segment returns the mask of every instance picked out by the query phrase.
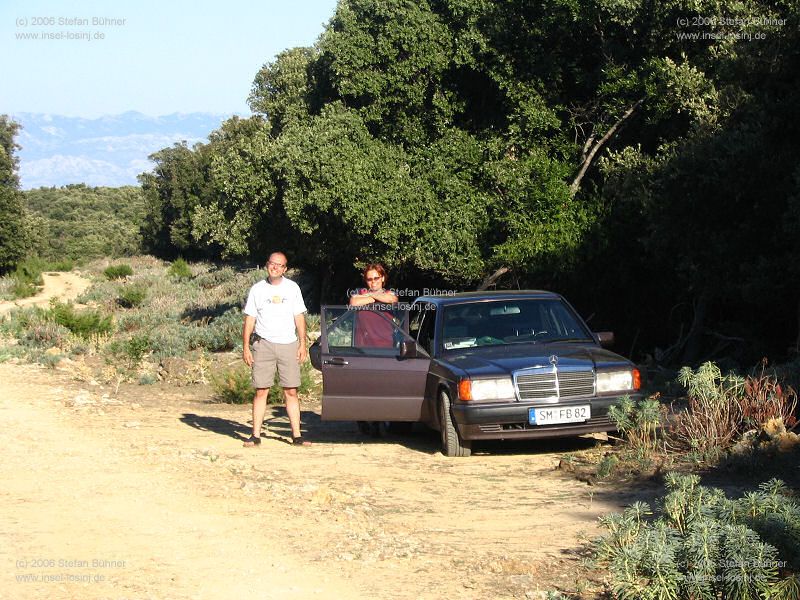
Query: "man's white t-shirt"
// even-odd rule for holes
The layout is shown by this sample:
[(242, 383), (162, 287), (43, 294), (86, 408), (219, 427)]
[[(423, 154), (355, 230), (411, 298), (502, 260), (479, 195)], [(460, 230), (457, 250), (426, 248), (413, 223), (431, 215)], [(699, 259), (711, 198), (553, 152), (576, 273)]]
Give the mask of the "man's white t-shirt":
[(256, 318), (255, 333), (262, 338), (274, 343), (287, 344), (297, 340), (296, 329), (294, 317), (307, 311), (299, 285), (283, 276), (279, 285), (272, 285), (266, 280), (261, 280), (251, 287), (244, 310), (244, 314)]

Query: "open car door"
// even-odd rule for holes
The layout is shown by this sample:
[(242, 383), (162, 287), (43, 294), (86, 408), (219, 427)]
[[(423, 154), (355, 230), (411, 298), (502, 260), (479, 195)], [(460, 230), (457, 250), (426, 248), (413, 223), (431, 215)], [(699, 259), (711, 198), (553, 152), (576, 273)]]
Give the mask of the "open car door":
[[(369, 305), (364, 307), (322, 306), (320, 342), (323, 384), (322, 420), (387, 421), (420, 421), (423, 413), (423, 404), (430, 359), (407, 333), (408, 313), (389, 305)], [(411, 355), (401, 356), (402, 345), (416, 349)]]

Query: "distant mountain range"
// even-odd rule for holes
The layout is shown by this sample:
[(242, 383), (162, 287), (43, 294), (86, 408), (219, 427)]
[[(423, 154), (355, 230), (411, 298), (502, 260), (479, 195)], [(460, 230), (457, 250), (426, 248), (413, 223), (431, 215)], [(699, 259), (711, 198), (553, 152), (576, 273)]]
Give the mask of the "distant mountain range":
[(218, 128), (224, 120), (232, 116), (206, 113), (173, 114), (165, 116), (153, 117), (132, 111), (93, 119), (44, 114), (26, 113), (11, 114), (12, 118), (22, 126), (16, 141), (23, 148), (19, 151), (21, 188), (26, 189), (81, 183), (91, 186), (109, 186), (136, 185), (138, 174), (152, 169), (153, 165), (148, 159), (149, 154), (184, 140), (191, 147), (195, 142), (205, 141), (209, 133)]

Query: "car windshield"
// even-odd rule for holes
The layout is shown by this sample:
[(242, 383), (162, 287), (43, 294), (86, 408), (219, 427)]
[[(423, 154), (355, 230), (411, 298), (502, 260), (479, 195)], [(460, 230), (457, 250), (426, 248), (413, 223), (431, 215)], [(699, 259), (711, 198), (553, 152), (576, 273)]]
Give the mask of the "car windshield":
[(504, 300), (448, 305), (444, 307), (442, 337), (442, 346), (445, 351), (482, 346), (563, 341), (591, 341), (592, 337), (570, 307), (558, 298)]

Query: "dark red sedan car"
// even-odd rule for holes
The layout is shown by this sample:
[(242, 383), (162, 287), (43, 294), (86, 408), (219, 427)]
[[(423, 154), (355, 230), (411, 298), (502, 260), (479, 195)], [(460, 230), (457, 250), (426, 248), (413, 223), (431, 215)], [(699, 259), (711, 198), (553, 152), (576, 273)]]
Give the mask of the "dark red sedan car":
[(473, 440), (557, 437), (615, 430), (615, 426), (607, 415), (609, 407), (625, 396), (640, 397), (640, 373), (633, 363), (601, 346), (614, 338), (610, 333), (592, 333), (568, 302), (558, 294), (544, 291), (507, 291), (419, 297), (412, 305), (370, 305), (366, 307), (324, 306), (322, 313), (322, 336), (311, 348), (312, 363), (323, 375), (322, 419), (385, 422), (422, 422), (441, 432), (442, 450), (448, 456), (469, 456)]

